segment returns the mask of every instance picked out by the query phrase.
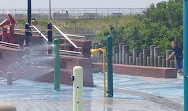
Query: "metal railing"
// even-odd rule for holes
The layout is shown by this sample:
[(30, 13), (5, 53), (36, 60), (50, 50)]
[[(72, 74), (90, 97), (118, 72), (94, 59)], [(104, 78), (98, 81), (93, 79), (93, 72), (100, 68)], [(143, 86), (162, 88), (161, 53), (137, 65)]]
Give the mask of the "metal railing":
[(20, 49), (20, 45), (18, 44), (9, 43), (0, 41), (0, 46), (4, 46), (10, 48), (16, 49)]
[(65, 34), (55, 25), (52, 26), (67, 40), (68, 41), (76, 48), (79, 48), (76, 46), (77, 45), (73, 43), (66, 34)]
[(85, 36), (76, 35), (70, 34), (64, 34), (69, 37), (78, 38), (85, 39)]
[(33, 25), (34, 26), (30, 26), (33, 27), (43, 38), (47, 41), (48, 41), (47, 37), (43, 34), (42, 33), (37, 27)]
[[(142, 13), (148, 8), (55, 8), (51, 9), (51, 16), (54, 18), (98, 18), (106, 16), (126, 15), (128, 15), (142, 14)], [(0, 17), (2, 18), (4, 14), (11, 13), (13, 16), (14, 14), (16, 18), (20, 18), (27, 17), (27, 10), (25, 9), (0, 9)], [(42, 17), (49, 17), (49, 9), (45, 8), (41, 9), (32, 9), (32, 14), (33, 18)]]
[(73, 46), (75, 46), (73, 47), (79, 50), (79, 51), (72, 51), (66, 50), (67, 44), (68, 43), (60, 44), (60, 46), (64, 46), (65, 48), (65, 50), (59, 50), (60, 54), (73, 56), (77, 56), (82, 57), (82, 52), (80, 50), (81, 48), (82, 47), (78, 47), (68, 36), (70, 36), (80, 38), (85, 38), (85, 36), (74, 35), (70, 34), (66, 34), (61, 31), (56, 25), (53, 25), (53, 26), (66, 40)]
[(59, 50), (60, 54), (72, 56), (77, 56), (82, 57), (82, 52), (71, 51), (65, 50)]

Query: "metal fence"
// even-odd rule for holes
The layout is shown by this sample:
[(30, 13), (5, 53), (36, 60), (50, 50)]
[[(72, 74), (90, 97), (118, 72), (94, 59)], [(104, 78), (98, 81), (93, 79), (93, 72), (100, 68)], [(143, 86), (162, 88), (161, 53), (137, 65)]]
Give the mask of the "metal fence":
[[(52, 18), (98, 18), (108, 16), (115, 16), (120, 15), (118, 16), (128, 15), (132, 15), (144, 13), (142, 12), (146, 10), (146, 8), (61, 8), (54, 8), (52, 10), (51, 8), (51, 13), (50, 13), (49, 9), (32, 9), (32, 16), (33, 18), (42, 17), (49, 17), (51, 14)], [(27, 10), (25, 9), (0, 9), (0, 19), (5, 18), (7, 17), (7, 13), (9, 13), (13, 15), (18, 18), (22, 18), (27, 17)]]

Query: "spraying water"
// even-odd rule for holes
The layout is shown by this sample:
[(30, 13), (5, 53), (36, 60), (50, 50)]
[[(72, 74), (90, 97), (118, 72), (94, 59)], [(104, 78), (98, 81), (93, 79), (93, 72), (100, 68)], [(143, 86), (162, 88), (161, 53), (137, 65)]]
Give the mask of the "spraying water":
[(24, 79), (22, 78), (32, 79), (36, 79), (36, 78), (44, 75), (53, 71), (53, 66), (48, 65), (53, 62), (54, 56), (52, 55), (48, 55), (47, 52), (49, 48), (53, 49), (53, 45), (49, 43), (45, 43), (47, 44), (37, 45), (35, 45), (29, 48), (28, 51), (29, 53), (25, 55), (24, 56), (14, 63), (13, 63), (8, 67), (11, 72), (12, 72), (13, 76), (13, 80)]

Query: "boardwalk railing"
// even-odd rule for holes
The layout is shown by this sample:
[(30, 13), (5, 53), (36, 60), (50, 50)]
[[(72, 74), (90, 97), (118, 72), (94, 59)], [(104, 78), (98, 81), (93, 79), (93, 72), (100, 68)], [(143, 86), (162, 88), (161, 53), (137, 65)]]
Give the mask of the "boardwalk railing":
[[(126, 15), (130, 15), (141, 14), (148, 8), (55, 8), (51, 9), (51, 12), (49, 9), (45, 8), (43, 9), (32, 9), (32, 16), (33, 18), (44, 17), (50, 17), (49, 12), (50, 11), (53, 18), (98, 18), (106, 16)], [(7, 13), (12, 13), (10, 14), (15, 15), (15, 18), (20, 18), (27, 17), (27, 10), (25, 9), (0, 9), (0, 18), (6, 17)]]

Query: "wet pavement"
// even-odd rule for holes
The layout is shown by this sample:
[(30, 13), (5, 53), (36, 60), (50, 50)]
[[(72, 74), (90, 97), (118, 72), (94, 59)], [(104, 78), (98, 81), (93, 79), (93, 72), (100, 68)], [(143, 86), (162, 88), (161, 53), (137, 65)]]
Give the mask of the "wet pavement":
[[(161, 79), (142, 77), (123, 75), (114, 74), (114, 98), (103, 98), (103, 77), (102, 73), (95, 73), (94, 76), (94, 81), (95, 87), (91, 88), (87, 87), (84, 87), (84, 93), (83, 91), (84, 99), (84, 111), (181, 111), (183, 102), (183, 77), (178, 75), (178, 78), (172, 79)], [(69, 86), (61, 84), (61, 91), (53, 91), (53, 83), (45, 83), (26, 80), (20, 80), (14, 81), (12, 86), (6, 85), (6, 81), (1, 78), (0, 81), (0, 102), (9, 102), (16, 106), (17, 111), (72, 111), (72, 86)]]

